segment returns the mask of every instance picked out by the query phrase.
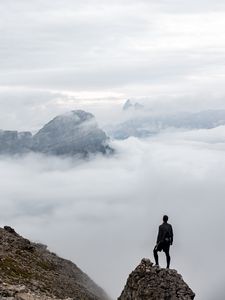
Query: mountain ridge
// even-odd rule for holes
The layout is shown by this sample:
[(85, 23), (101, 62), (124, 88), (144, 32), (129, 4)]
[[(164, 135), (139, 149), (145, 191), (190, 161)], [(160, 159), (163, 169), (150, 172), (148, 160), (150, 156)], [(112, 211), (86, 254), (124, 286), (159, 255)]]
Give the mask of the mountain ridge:
[(93, 114), (80, 110), (72, 110), (74, 111), (57, 116), (46, 124), (34, 135), (30, 132), (23, 132), (4, 130), (0, 130), (0, 154), (24, 154), (31, 152), (55, 155), (80, 155), (85, 157), (93, 153), (100, 153), (105, 154), (113, 152), (108, 143), (109, 139), (103, 130), (99, 128), (97, 123)]
[(125, 139), (131, 136), (142, 138), (149, 137), (159, 133), (163, 130), (170, 128), (181, 129), (193, 130), (198, 129), (211, 129), (225, 124), (225, 110), (223, 109), (205, 110), (197, 112), (182, 112), (174, 113), (154, 114), (154, 112), (143, 109), (141, 112), (137, 112), (132, 114), (129, 118), (124, 121), (109, 127), (107, 131), (110, 136), (116, 139)]
[[(68, 260), (59, 257), (54, 253), (50, 252), (45, 245), (31, 242), (18, 234), (10, 226), (0, 227), (0, 299), (10, 300), (17, 299), (31, 300), (36, 299), (52, 299), (56, 298), (60, 299), (105, 300), (109, 300), (108, 295), (91, 279), (80, 269), (75, 264)], [(25, 294), (24, 298), (18, 298), (18, 294)], [(9, 295), (5, 298), (1, 298), (4, 295)]]

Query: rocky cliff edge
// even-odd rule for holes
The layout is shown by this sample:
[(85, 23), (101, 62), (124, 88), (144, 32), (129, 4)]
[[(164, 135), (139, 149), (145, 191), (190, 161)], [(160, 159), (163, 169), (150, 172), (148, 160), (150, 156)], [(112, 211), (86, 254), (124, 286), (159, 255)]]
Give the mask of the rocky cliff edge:
[(134, 271), (130, 274), (124, 289), (121, 295), (117, 300), (193, 300), (195, 296), (194, 292), (192, 291), (182, 278), (182, 276), (178, 274), (176, 270), (164, 269), (154, 266), (149, 259), (144, 258)]

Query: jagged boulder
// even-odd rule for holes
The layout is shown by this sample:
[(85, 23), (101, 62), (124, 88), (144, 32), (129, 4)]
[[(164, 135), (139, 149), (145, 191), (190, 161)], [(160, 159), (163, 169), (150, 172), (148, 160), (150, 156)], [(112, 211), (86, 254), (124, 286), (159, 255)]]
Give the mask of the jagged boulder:
[(149, 259), (142, 259), (141, 263), (137, 266), (135, 270), (130, 274), (124, 289), (121, 295), (117, 300), (193, 300), (195, 296), (193, 292), (189, 287), (183, 280), (181, 275), (178, 274), (176, 270), (164, 269), (154, 266)]
[(4, 226), (4, 230), (16, 236), (19, 236), (17, 232), (16, 234), (16, 232), (12, 227), (8, 226)]

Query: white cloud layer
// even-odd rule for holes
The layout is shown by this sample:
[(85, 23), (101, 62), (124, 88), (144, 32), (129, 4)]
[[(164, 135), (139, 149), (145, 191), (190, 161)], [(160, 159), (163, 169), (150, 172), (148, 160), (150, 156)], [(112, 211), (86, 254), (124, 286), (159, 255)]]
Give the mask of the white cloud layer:
[[(225, 171), (224, 144), (225, 126), (215, 129), (194, 131), (183, 133), (165, 133), (151, 140), (140, 140), (132, 138), (125, 141), (112, 143), (117, 150), (117, 154), (110, 158), (97, 157), (87, 163), (70, 159), (48, 158), (36, 156), (28, 156), (22, 159), (0, 158), (0, 217), (2, 225), (8, 224), (14, 226), (18, 231), (31, 239), (48, 244), (51, 250), (74, 261), (90, 275), (114, 297), (119, 295), (129, 273), (143, 256), (152, 257), (152, 249), (155, 243), (159, 223), (163, 214), (168, 213), (175, 232), (175, 242), (171, 250), (172, 260), (172, 267), (177, 269), (196, 292), (198, 299), (211, 300), (210, 295), (223, 286), (225, 267), (223, 259), (225, 244), (221, 231), (225, 225), (224, 215)], [(165, 258), (161, 256), (161, 263), (165, 265)]]

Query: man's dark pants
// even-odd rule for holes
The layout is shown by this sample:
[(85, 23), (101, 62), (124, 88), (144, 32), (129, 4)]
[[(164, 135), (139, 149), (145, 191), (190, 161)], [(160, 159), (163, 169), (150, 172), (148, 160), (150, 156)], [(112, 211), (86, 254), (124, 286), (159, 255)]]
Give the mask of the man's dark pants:
[(170, 266), (170, 257), (169, 253), (170, 247), (170, 243), (168, 242), (159, 242), (155, 247), (153, 251), (154, 256), (156, 265), (159, 265), (158, 258), (158, 250), (160, 253), (163, 249), (164, 254), (165, 252), (167, 263), (167, 268), (171, 267)]

